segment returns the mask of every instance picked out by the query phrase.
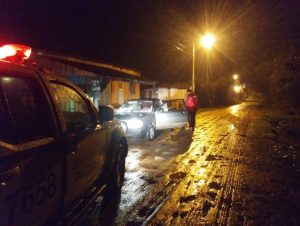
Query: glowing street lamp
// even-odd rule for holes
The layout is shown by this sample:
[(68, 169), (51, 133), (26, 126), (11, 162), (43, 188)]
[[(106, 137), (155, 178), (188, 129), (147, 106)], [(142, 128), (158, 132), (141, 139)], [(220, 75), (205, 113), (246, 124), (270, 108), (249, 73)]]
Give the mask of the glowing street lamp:
[(233, 80), (237, 80), (239, 77), (239, 75), (235, 74), (233, 76)]
[[(203, 36), (202, 36), (200, 40), (198, 41), (201, 46), (208, 50), (212, 48), (214, 45), (216, 40), (215, 36), (210, 33), (208, 33)], [(192, 86), (193, 92), (195, 89), (195, 43), (193, 43), (192, 58)]]
[(216, 39), (215, 36), (209, 33), (208, 33), (202, 37), (200, 41), (201, 45), (206, 49), (211, 49), (215, 43)]
[(239, 93), (241, 93), (242, 89), (243, 88), (239, 85), (235, 85), (233, 88), (234, 92), (238, 94)]

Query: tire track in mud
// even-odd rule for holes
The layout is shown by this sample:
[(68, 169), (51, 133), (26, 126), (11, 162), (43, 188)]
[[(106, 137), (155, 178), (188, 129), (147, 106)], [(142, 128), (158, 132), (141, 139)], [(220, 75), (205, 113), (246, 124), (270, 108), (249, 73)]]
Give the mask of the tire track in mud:
[[(238, 174), (239, 156), (247, 136), (247, 130), (250, 118), (248, 114), (252, 113), (248, 111), (246, 117), (239, 118), (239, 134), (233, 132), (225, 134), (218, 128), (224, 124), (224, 119), (228, 118), (228, 114), (219, 114), (217, 118), (215, 116), (205, 116), (206, 120), (200, 123), (206, 124), (206, 127), (199, 126), (203, 137), (198, 138), (207, 149), (204, 148), (202, 155), (194, 162), (198, 164), (186, 172), (190, 175), (178, 185), (179, 192), (175, 191), (170, 195), (174, 201), (169, 203), (165, 203), (162, 211), (155, 216), (150, 225), (195, 225), (209, 223), (227, 224), (231, 222), (238, 222), (244, 220), (241, 218), (243, 211), (243, 203), (238, 199), (238, 195), (240, 187), (240, 183)], [(203, 163), (208, 172), (206, 176), (206, 183), (198, 179), (195, 171), (201, 170), (201, 163)], [(192, 148), (183, 158), (189, 158), (193, 152)], [(209, 137), (211, 132), (216, 134), (203, 142), (204, 137)], [(200, 184), (203, 183), (196, 191), (191, 191)], [(228, 151), (234, 157), (228, 159)], [(223, 167), (227, 167), (227, 170), (219, 172)], [(219, 153), (215, 153), (217, 149)], [(194, 148), (197, 149), (197, 144)]]
[[(190, 150), (177, 158), (176, 163), (180, 165), (173, 170), (173, 172), (183, 172), (191, 174), (194, 174), (191, 164), (198, 162), (205, 162), (205, 160), (211, 158), (213, 155), (210, 154), (207, 147), (215, 143), (219, 144), (224, 142), (223, 141), (228, 134), (223, 131), (215, 129), (223, 124), (224, 119), (227, 114), (220, 112), (215, 113), (213, 118), (210, 111), (209, 116), (202, 116), (204, 120), (199, 120), (200, 134), (195, 134), (194, 141), (199, 143), (198, 145), (191, 145)], [(138, 217), (134, 217), (133, 220), (128, 221), (127, 225), (139, 225), (147, 223), (150, 218), (157, 213), (159, 209), (163, 207), (164, 203), (168, 200), (176, 188), (183, 182), (183, 183), (187, 190), (190, 187), (196, 186), (195, 180), (197, 180), (197, 183), (202, 183), (202, 179), (195, 178), (186, 182), (184, 179), (179, 177), (175, 182), (170, 181), (168, 177), (162, 182), (160, 184), (154, 193), (156, 194), (155, 196), (142, 201), (143, 204), (141, 209), (142, 211), (135, 212)], [(181, 197), (180, 202), (183, 203), (192, 201), (196, 196), (190, 195), (186, 197)], [(163, 184), (168, 184), (172, 183), (171, 189), (167, 189)], [(206, 136), (206, 140), (205, 145), (198, 142), (205, 138)], [(181, 213), (181, 217), (187, 214), (185, 212)], [(172, 214), (176, 217), (177, 213), (175, 212)], [(215, 134), (212, 134), (211, 129), (213, 129)], [(171, 177), (177, 174), (171, 174), (170, 177)], [(210, 149), (214, 149), (213, 145)]]
[(137, 225), (135, 224), (142, 225), (146, 225), (148, 222), (159, 209), (160, 205), (164, 203), (168, 198), (170, 192), (176, 187), (177, 183), (178, 182), (172, 181), (171, 180), (168, 184), (153, 197), (146, 206), (144, 206), (137, 212), (137, 216), (135, 220), (134, 221), (130, 221), (126, 224), (129, 225)]
[(244, 143), (246, 142), (247, 132), (248, 126), (250, 122), (250, 116), (251, 112), (247, 112), (246, 117), (243, 116), (241, 119), (242, 124), (239, 133), (239, 139), (236, 139), (233, 135), (232, 137), (233, 141), (232, 150), (237, 153), (233, 153), (237, 157), (232, 159), (230, 163), (229, 169), (233, 169), (227, 171), (225, 182), (222, 186), (224, 188), (222, 192), (221, 199), (218, 206), (217, 211), (215, 222), (222, 225), (229, 224), (243, 223), (243, 210), (242, 206), (245, 204), (238, 198), (240, 192), (241, 184), (240, 178), (238, 174), (239, 170), (238, 168), (240, 161), (241, 152), (244, 147)]
[[(214, 202), (217, 202), (216, 206), (213, 205), (207, 202), (207, 200), (200, 200), (200, 203), (203, 203), (202, 212), (209, 208), (215, 208), (215, 213), (213, 210), (211, 216), (212, 217), (202, 218), (198, 216), (202, 214), (199, 212), (199, 206), (196, 205), (196, 209), (198, 209), (195, 213), (194, 216), (189, 219), (185, 219), (185, 224), (187, 221), (189, 225), (196, 225), (200, 223), (205, 223), (220, 224), (222, 225), (240, 222), (243, 211), (240, 207), (244, 205), (241, 203), (237, 206), (237, 198), (239, 193), (240, 187), (240, 183), (238, 172), (238, 167), (240, 163), (240, 157), (243, 146), (246, 140), (247, 134), (247, 129), (250, 122), (249, 113), (251, 112), (247, 112), (245, 117), (244, 113), (240, 120), (239, 127), (239, 133), (234, 133), (227, 137), (229, 139), (224, 144), (221, 153), (225, 155), (224, 150), (229, 151), (233, 158), (229, 158), (226, 164), (218, 162), (219, 163), (214, 164), (213, 168), (218, 169), (227, 168), (222, 175), (218, 175), (217, 169), (213, 171), (212, 174), (218, 177), (222, 178), (220, 183), (212, 182), (210, 188), (218, 188), (214, 190), (219, 190), (219, 194), (215, 196)], [(208, 188), (204, 188), (202, 190), (204, 191)]]
[[(134, 211), (133, 215), (126, 225), (141, 225), (147, 223), (152, 216), (161, 208), (164, 203), (170, 196), (182, 181), (186, 177), (182, 175), (187, 175), (192, 168), (190, 166), (192, 161), (198, 162), (201, 157), (203, 162), (209, 153), (206, 153), (207, 147), (200, 145), (194, 145), (192, 144), (189, 151), (183, 154), (177, 158), (175, 162), (175, 168), (170, 172), (178, 172), (169, 175), (165, 180), (161, 181), (157, 187), (151, 194), (157, 194), (150, 198), (148, 197), (141, 201), (142, 205), (142, 208), (138, 207), (139, 211)], [(208, 120), (204, 122), (206, 126), (201, 132), (205, 137), (207, 128), (211, 128), (218, 120), (222, 120), (222, 116), (219, 115), (218, 119), (214, 118)], [(191, 155), (193, 155), (193, 161), (190, 160)], [(199, 139), (199, 136), (194, 138)], [(211, 143), (210, 141), (207, 143)], [(168, 186), (164, 185), (167, 184)]]

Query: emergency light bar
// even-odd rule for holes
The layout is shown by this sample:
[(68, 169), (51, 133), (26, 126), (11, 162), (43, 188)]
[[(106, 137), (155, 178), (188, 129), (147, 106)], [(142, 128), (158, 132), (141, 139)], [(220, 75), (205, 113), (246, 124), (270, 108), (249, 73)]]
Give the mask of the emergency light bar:
[(9, 44), (1, 47), (0, 48), (0, 60), (4, 60), (17, 63), (21, 63), (25, 60), (29, 58), (31, 53), (31, 48), (27, 46), (23, 45), (15, 44)]

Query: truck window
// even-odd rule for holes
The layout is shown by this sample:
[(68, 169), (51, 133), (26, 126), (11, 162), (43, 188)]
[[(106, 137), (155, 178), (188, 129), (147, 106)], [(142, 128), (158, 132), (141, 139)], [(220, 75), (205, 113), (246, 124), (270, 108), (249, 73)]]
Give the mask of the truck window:
[(51, 86), (59, 106), (60, 110), (62, 113), (67, 126), (67, 129), (71, 131), (85, 128), (90, 125), (93, 124), (94, 120), (93, 114), (88, 106), (86, 102), (77, 91), (67, 86), (60, 84), (55, 83), (51, 83)]
[(0, 77), (0, 140), (12, 144), (16, 144), (50, 136), (51, 134), (49, 122), (49, 114), (43, 93), (38, 82), (35, 78), (23, 75), (25, 76), (5, 76)]

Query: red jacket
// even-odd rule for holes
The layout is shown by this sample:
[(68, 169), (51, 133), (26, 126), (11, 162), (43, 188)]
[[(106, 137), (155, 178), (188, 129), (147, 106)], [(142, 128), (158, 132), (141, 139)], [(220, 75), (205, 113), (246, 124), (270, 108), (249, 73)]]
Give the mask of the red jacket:
[(195, 95), (196, 94), (192, 92), (188, 94), (185, 100), (185, 105), (188, 111), (192, 112), (196, 112), (198, 108), (198, 97)]

